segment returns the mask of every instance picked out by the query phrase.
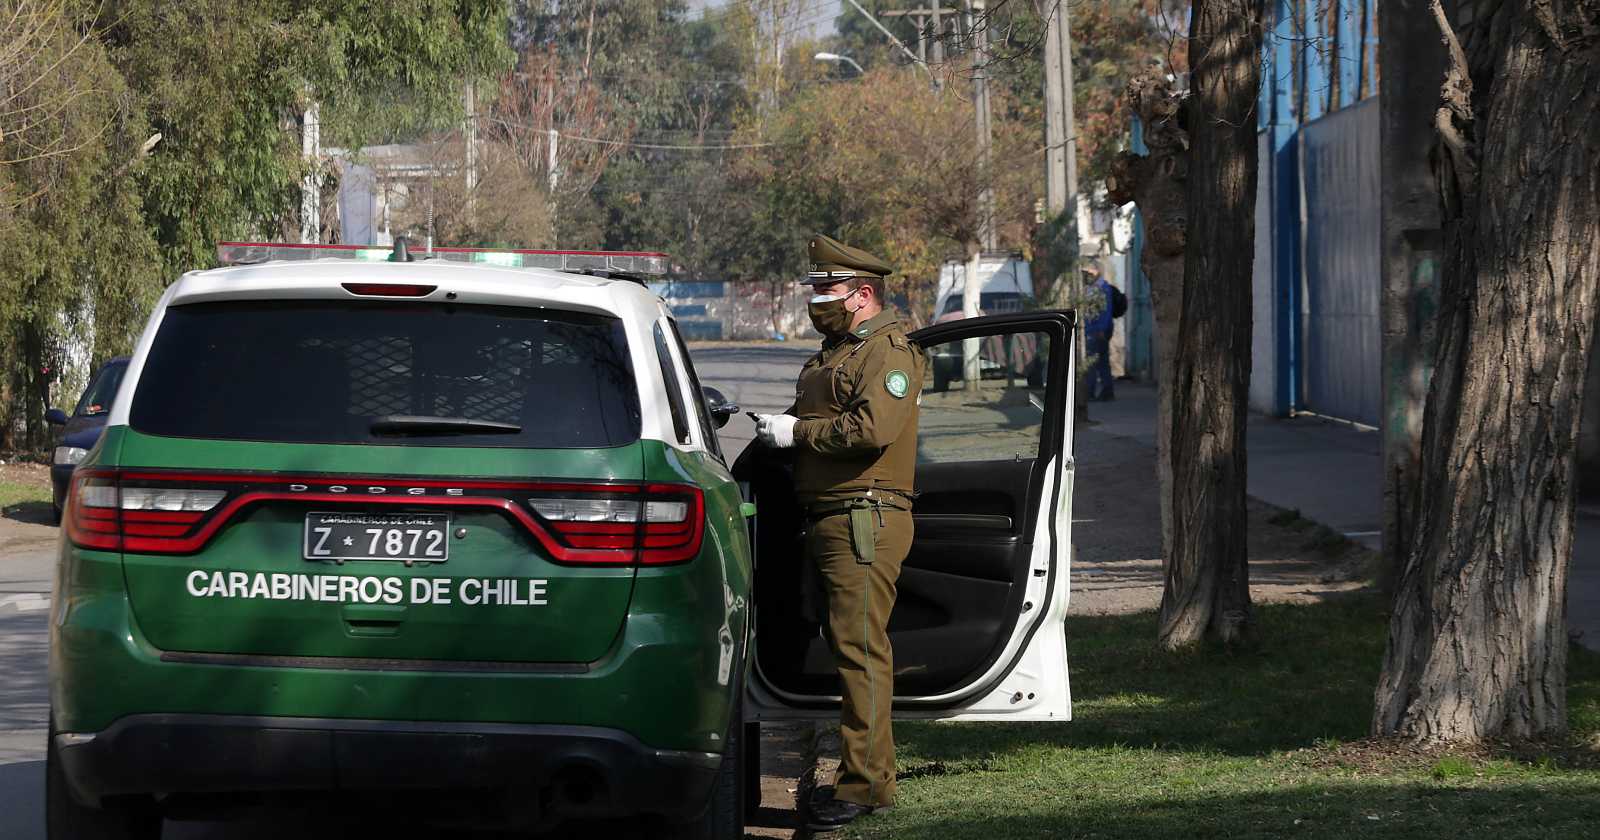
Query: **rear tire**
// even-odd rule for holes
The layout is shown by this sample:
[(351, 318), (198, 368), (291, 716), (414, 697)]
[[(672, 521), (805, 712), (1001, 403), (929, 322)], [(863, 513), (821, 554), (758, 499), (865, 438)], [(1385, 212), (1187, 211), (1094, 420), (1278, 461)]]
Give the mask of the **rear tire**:
[(141, 801), (108, 801), (100, 809), (90, 808), (77, 802), (71, 794), (55, 743), (55, 730), (52, 723), (48, 736), (46, 771), (46, 837), (50, 840), (159, 840), (162, 832), (162, 818), (152, 803)]
[(743, 788), (746, 779), (744, 742), (745, 728), (742, 718), (742, 704), (736, 706), (722, 760), (708, 805), (700, 817), (687, 823), (670, 826), (666, 836), (674, 840), (742, 840), (744, 833), (743, 805), (745, 804)]

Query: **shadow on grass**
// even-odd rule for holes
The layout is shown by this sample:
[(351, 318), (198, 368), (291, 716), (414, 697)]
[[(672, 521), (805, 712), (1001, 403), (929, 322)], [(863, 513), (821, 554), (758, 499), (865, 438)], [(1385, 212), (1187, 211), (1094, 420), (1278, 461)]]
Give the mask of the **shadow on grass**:
[(43, 525), (55, 525), (52, 504), (48, 501), (25, 501), (3, 507), (3, 518), (28, 524)]
[(1509, 784), (1491, 787), (1454, 787), (1421, 783), (1385, 786), (1346, 782), (1279, 787), (1270, 791), (1223, 795), (1146, 788), (1132, 797), (1079, 797), (1070, 789), (1059, 790), (1042, 806), (1011, 801), (957, 802), (899, 810), (882, 818), (872, 818), (859, 824), (863, 837), (934, 838), (946, 840), (1061, 837), (1142, 840), (1146, 838), (1347, 838), (1492, 838), (1504, 840), (1590, 837), (1600, 814), (1600, 799), (1593, 784)]
[[(1364, 739), (1368, 735), (1373, 696), (1387, 633), (1387, 616), (1379, 596), (1362, 594), (1311, 605), (1270, 605), (1257, 607), (1258, 631), (1255, 644), (1235, 650), (1199, 649), (1170, 654), (1155, 646), (1155, 614), (1069, 618), (1066, 630), (1075, 718), (1070, 724), (1050, 723), (976, 726), (906, 725), (895, 727), (908, 756), (921, 763), (958, 766), (1035, 745), (1067, 747), (1130, 747), (1249, 756)], [(1600, 732), (1600, 655), (1574, 648), (1570, 659), (1569, 692), (1573, 732), (1579, 739)]]

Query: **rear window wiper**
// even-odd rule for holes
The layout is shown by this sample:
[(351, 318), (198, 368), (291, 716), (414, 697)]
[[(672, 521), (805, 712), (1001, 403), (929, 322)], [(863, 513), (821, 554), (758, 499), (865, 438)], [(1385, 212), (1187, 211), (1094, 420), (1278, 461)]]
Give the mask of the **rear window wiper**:
[(376, 418), (369, 427), (374, 434), (467, 434), (476, 433), (499, 434), (516, 434), (522, 431), (521, 425), (461, 417), (419, 416), (407, 415), (387, 415)]

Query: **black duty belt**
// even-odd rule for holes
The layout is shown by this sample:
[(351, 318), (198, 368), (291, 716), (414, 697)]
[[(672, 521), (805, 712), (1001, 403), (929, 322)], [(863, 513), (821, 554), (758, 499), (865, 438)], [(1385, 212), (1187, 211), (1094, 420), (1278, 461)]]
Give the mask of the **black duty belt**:
[(911, 510), (911, 496), (897, 491), (889, 491), (879, 487), (853, 498), (821, 502), (805, 508), (805, 518), (811, 522), (863, 508), (870, 508), (880, 511), (884, 508), (905, 511)]

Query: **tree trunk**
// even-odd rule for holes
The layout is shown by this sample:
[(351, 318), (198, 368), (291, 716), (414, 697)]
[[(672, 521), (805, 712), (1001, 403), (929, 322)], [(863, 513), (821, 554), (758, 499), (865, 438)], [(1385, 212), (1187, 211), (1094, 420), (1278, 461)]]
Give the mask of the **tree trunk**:
[(1260, 0), (1195, 0), (1191, 22), (1190, 176), (1187, 180), (1187, 206), (1206, 210), (1188, 215), (1181, 315), (1173, 376), (1171, 459), (1173, 471), (1171, 554), (1166, 561), (1159, 636), (1163, 645), (1173, 649), (1209, 638), (1228, 643), (1241, 640), (1251, 623), (1246, 546), (1246, 458), (1244, 437), (1251, 352), (1251, 283), (1253, 270), (1257, 151), (1255, 103), (1260, 80), (1261, 10)]
[(1424, 423), (1417, 532), (1398, 584), (1385, 657), (1375, 699), (1373, 731), (1426, 742), (1557, 736), (1566, 730), (1566, 579), (1573, 538), (1576, 444), (1600, 267), (1600, 0), (1506, 2), (1475, 27), (1480, 34), (1470, 67), (1439, 5), (1433, 4), (1452, 56), (1436, 123), (1446, 152), (1439, 176), (1446, 230), (1438, 345)]
[(1107, 185), (1109, 201), (1120, 206), (1132, 200), (1139, 209), (1147, 236), (1141, 255), (1141, 267), (1150, 283), (1157, 345), (1156, 371), (1158, 406), (1156, 432), (1158, 481), (1162, 527), (1162, 559), (1172, 557), (1171, 395), (1182, 301), (1187, 217), (1186, 206), (1186, 183), (1189, 141), (1181, 119), (1184, 100), (1164, 79), (1155, 75), (1141, 75), (1130, 82), (1125, 95), (1129, 109), (1141, 119), (1148, 155), (1125, 154), (1115, 161)]
[(24, 375), (25, 391), (23, 406), (25, 426), (24, 448), (36, 451), (45, 448), (47, 441), (43, 414), (50, 406), (50, 383), (55, 374), (47, 362), (44, 331), (39, 323), (38, 316), (31, 316), (23, 322), (21, 348), (26, 367)]
[(1382, 559), (1377, 580), (1382, 591), (1392, 597), (1415, 531), (1417, 486), (1421, 457), (1421, 437), (1430, 367), (1434, 354), (1434, 324), (1437, 311), (1440, 244), (1437, 185), (1427, 163), (1437, 140), (1431, 122), (1423, 116), (1433, 110), (1445, 65), (1444, 48), (1436, 41), (1438, 29), (1428, 8), (1430, 0), (1390, 0), (1378, 22), (1380, 58), (1380, 151), (1382, 282), (1379, 305), (1382, 337), (1382, 440), (1383, 476)]

